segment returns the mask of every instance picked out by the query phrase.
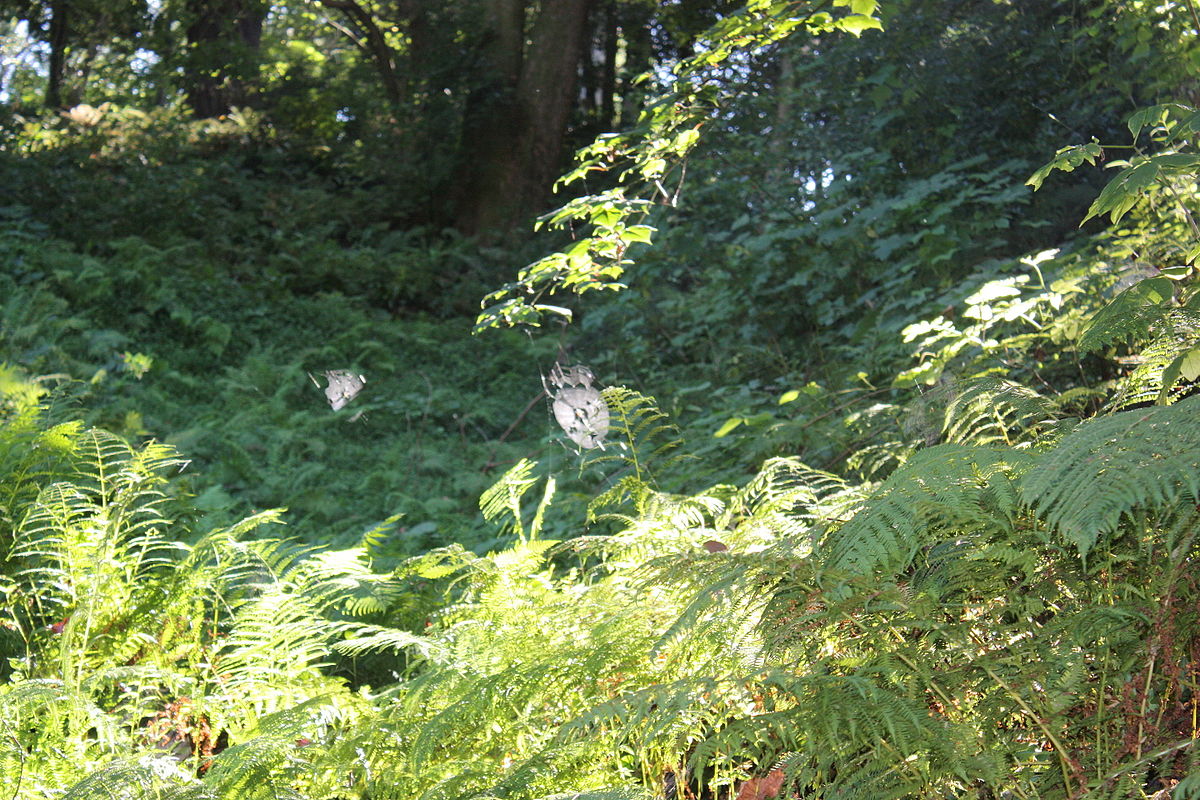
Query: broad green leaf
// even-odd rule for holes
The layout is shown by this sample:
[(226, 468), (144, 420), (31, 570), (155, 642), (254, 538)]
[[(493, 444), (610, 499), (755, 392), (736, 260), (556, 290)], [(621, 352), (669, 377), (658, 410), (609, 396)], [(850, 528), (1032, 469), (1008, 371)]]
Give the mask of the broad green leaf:
[(862, 14), (852, 14), (837, 20), (837, 27), (857, 37), (861, 35), (864, 31), (873, 29), (882, 30), (883, 28), (882, 24), (878, 19)]
[(993, 281), (986, 284), (973, 294), (966, 298), (964, 302), (971, 305), (985, 304), (997, 299), (1020, 296), (1020, 290), (1014, 284), (1013, 279)]
[(1172, 128), (1171, 134), (1168, 138), (1168, 143), (1176, 143), (1194, 136), (1200, 128), (1200, 112), (1193, 111), (1180, 122)]
[(1182, 378), (1186, 380), (1193, 381), (1200, 377), (1200, 347), (1193, 349), (1183, 356), (1182, 355), (1179, 373)]
[(1160, 270), (1161, 275), (1176, 281), (1184, 279), (1191, 273), (1193, 268), (1188, 265), (1178, 265), (1174, 266), (1165, 267)]
[(800, 395), (800, 390), (790, 390), (782, 395), (777, 403), (780, 405), (786, 404), (795, 401)]
[(672, 148), (676, 153), (685, 154), (689, 151), (699, 138), (699, 130), (692, 128), (683, 131), (676, 136), (672, 146)]
[(848, 7), (854, 14), (870, 16), (874, 14), (878, 8), (878, 4), (877, 0), (834, 0), (833, 7)]
[(931, 386), (942, 375), (943, 365), (930, 361), (899, 373), (893, 381), (893, 386), (899, 388), (912, 386), (920, 382)]
[(1162, 385), (1157, 400), (1157, 404), (1168, 404), (1171, 400), (1170, 393), (1179, 380), (1194, 381), (1200, 376), (1200, 347), (1196, 347), (1179, 356), (1172, 361), (1162, 373)]
[(1200, 155), (1180, 153), (1162, 153), (1150, 157), (1151, 161), (1155, 163), (1161, 170), (1169, 172), (1192, 172), (1200, 168)]
[(715, 438), (721, 438), (729, 434), (743, 423), (744, 419), (740, 417), (736, 417), (728, 420), (713, 434)]
[(1052, 160), (1040, 168), (1025, 182), (1035, 190), (1039, 189), (1046, 178), (1055, 169), (1070, 173), (1085, 162), (1094, 165), (1103, 152), (1101, 147), (1096, 141), (1087, 144), (1070, 146), (1058, 150)]
[(1155, 183), (1160, 173), (1158, 164), (1151, 158), (1135, 166), (1127, 167), (1108, 183), (1091, 206), (1081, 223), (1101, 214), (1108, 213), (1112, 222), (1116, 224), (1141, 198), (1143, 192)]
[(612, 226), (621, 219), (622, 214), (620, 210), (612, 204), (605, 204), (596, 209), (592, 213), (592, 221), (599, 226), (607, 228)]
[(1143, 129), (1147, 126), (1152, 126), (1160, 124), (1169, 116), (1171, 111), (1176, 110), (1185, 112), (1189, 110), (1186, 106), (1176, 103), (1164, 103), (1137, 110), (1128, 118), (1127, 126), (1135, 140)]
[(651, 243), (651, 236), (655, 228), (645, 225), (633, 225), (625, 229), (624, 236), (627, 241), (632, 242)]
[(556, 314), (566, 318), (569, 322), (573, 317), (573, 313), (572, 310), (567, 308), (553, 305), (543, 304), (538, 304), (533, 306), (537, 311)]

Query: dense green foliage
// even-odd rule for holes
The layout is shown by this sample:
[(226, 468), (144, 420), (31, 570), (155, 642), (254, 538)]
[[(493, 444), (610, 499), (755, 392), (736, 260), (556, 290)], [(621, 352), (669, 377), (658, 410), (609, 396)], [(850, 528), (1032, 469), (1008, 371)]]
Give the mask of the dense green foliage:
[[(588, 90), (561, 134), (606, 132), (580, 152), (542, 237), (525, 243), (478, 222), (511, 223), (514, 207), (486, 208), (454, 198), (478, 109), (507, 110), (495, 46), (508, 36), (496, 9), (520, 8), (535, 64), (546, 4), (327, 2), (286, 7), (229, 0), (228, 19), (259, 20), (262, 42), (200, 35), (216, 4), (80, 6), (65, 29), (57, 2), (0, 4), (47, 43), (1, 70), (0, 184), (15, 189), (0, 208), (0, 783), (16, 798), (645, 798), (1200, 798), (1200, 672), (1200, 322), (1195, 10), (1188, 4), (894, 2), (589, 4), (578, 78)], [(608, 416), (603, 447), (580, 449), (558, 429), (553, 366), (588, 365)], [(329, 369), (366, 377), (347, 407), (332, 411), (321, 388)], [(39, 113), (44, 92), (95, 104)], [(461, 128), (464, 141), (438, 143), (438, 125)], [(454, 208), (474, 222), (442, 230)]]

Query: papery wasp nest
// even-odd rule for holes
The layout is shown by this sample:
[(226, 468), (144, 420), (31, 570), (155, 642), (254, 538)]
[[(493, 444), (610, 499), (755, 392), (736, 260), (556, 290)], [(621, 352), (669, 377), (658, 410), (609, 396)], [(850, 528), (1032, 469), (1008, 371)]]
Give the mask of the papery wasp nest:
[[(333, 411), (337, 411), (346, 406), (363, 388), (366, 382), (365, 376), (346, 370), (330, 370), (323, 373), (328, 382), (324, 389), (324, 393)], [(320, 385), (316, 378), (309, 374), (310, 378), (319, 389)]]
[(609, 411), (599, 391), (593, 387), (594, 374), (583, 364), (565, 368), (556, 363), (546, 382), (546, 391), (552, 398), (552, 410), (555, 418), (568, 437), (582, 449), (603, 448), (603, 440), (609, 428)]

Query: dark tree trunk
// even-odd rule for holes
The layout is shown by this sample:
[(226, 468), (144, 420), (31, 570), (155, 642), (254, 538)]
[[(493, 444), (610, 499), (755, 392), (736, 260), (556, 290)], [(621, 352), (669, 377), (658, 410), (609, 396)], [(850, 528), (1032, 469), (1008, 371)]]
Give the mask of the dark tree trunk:
[(600, 118), (603, 127), (611, 131), (616, 121), (615, 97), (616, 91), (616, 62), (618, 51), (618, 26), (617, 11), (611, 0), (606, 7), (603, 16), (602, 41), (604, 62), (600, 86), (601, 96)]
[(632, 85), (631, 80), (650, 69), (653, 60), (654, 46), (650, 26), (653, 12), (649, 9), (638, 6), (630, 6), (626, 12), (622, 25), (625, 42), (625, 62), (623, 71), (627, 78), (622, 81), (621, 91), (622, 99), (619, 120), (622, 126), (628, 126), (638, 118), (644, 99), (642, 90)]
[[(384, 93), (388, 101), (393, 108), (400, 104), (406, 92), (404, 83), (398, 69), (396, 54), (387, 42), (383, 32), (372, 13), (355, 0), (320, 0), (321, 4), (330, 9), (339, 11), (346, 17), (347, 21), (358, 33), (358, 37), (353, 36), (353, 32), (343, 30), (371, 62), (379, 75)], [(413, 15), (419, 15), (418, 10), (412, 10)]]
[(543, 210), (553, 180), (560, 174), (562, 145), (575, 98), (587, 16), (592, 0), (560, 0), (552, 4), (544, 4), (529, 33), (529, 44), (523, 48), (525, 4), (516, 0), (487, 0), (486, 9), (490, 34), (485, 56), (493, 80), (473, 93), (464, 120), (456, 203), (456, 227), (471, 235), (503, 233)]
[(263, 23), (268, 7), (262, 0), (189, 0), (188, 5), (192, 20), (186, 31), (189, 53), (187, 64), (188, 81), (187, 101), (197, 118), (211, 118), (227, 113), (233, 106), (247, 104), (256, 81)]
[(71, 0), (54, 0), (50, 3), (51, 17), (49, 27), (49, 55), (47, 87), (44, 101), (47, 108), (56, 109), (62, 107), (62, 94), (66, 63), (66, 51), (69, 31), (68, 24), (68, 8)]

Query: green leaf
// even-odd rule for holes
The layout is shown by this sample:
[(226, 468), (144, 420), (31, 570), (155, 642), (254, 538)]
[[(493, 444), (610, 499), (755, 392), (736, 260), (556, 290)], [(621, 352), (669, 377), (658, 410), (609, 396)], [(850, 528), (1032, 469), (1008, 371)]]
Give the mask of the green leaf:
[(878, 4), (877, 0), (834, 0), (833, 7), (849, 7), (853, 14), (872, 16), (878, 8)]
[(740, 417), (736, 417), (728, 420), (713, 434), (715, 438), (722, 438), (730, 433), (744, 422), (744, 419)]
[(633, 225), (625, 229), (624, 235), (626, 240), (630, 242), (639, 242), (649, 244), (651, 243), (651, 235), (657, 230), (651, 226), (643, 225)]
[(1040, 168), (1025, 182), (1035, 190), (1039, 189), (1046, 178), (1055, 169), (1070, 173), (1085, 162), (1095, 166), (1096, 160), (1102, 156), (1102, 148), (1096, 141), (1087, 144), (1070, 146), (1058, 150), (1052, 160)]
[(1150, 157), (1150, 161), (1154, 162), (1163, 172), (1194, 172), (1200, 165), (1200, 155), (1181, 153), (1162, 153)]
[(837, 27), (857, 37), (861, 35), (864, 31), (872, 29), (883, 30), (882, 24), (878, 19), (862, 14), (852, 14), (837, 21)]
[(560, 315), (570, 321), (573, 317), (573, 313), (570, 309), (563, 307), (545, 304), (537, 304), (533, 306), (536, 310)]
[(778, 404), (781, 405), (789, 403), (797, 399), (800, 394), (800, 390), (791, 390), (785, 393), (779, 398)]
[(1182, 280), (1188, 276), (1192, 271), (1192, 267), (1188, 265), (1178, 265), (1161, 268), (1160, 274), (1172, 280)]
[(1004, 279), (989, 282), (982, 287), (978, 291), (966, 298), (964, 302), (970, 305), (976, 305), (985, 304), (998, 299), (1020, 296), (1020, 291), (1014, 284), (1013, 279)]
[(1112, 222), (1116, 223), (1141, 199), (1142, 193), (1155, 183), (1160, 173), (1158, 164), (1152, 159), (1148, 159), (1139, 165), (1125, 168), (1112, 180), (1108, 183), (1091, 206), (1081, 223), (1101, 214), (1108, 213)]
[(1161, 124), (1168, 115), (1172, 108), (1185, 108), (1177, 103), (1164, 103), (1137, 110), (1128, 118), (1127, 125), (1130, 132), (1135, 140), (1145, 127)]
[(893, 387), (900, 388), (908, 387), (920, 383), (931, 385), (941, 376), (943, 369), (943, 364), (930, 361), (904, 371), (898, 374), (892, 383)]
[(1200, 377), (1200, 347), (1193, 349), (1182, 356), (1180, 365), (1179, 374), (1184, 380), (1193, 381)]
[(610, 203), (601, 206), (592, 212), (592, 220), (597, 226), (608, 228), (621, 219), (622, 213), (616, 206)]

